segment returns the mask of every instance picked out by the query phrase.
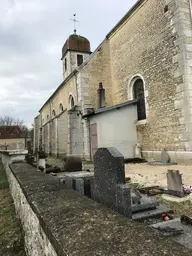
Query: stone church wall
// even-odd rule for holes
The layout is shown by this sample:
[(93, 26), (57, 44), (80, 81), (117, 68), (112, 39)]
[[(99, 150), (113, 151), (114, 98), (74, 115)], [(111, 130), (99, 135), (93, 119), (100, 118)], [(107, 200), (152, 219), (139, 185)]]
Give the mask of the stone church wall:
[(62, 103), (64, 109), (68, 109), (69, 107), (69, 96), (72, 95), (76, 104), (77, 100), (77, 96), (76, 81), (76, 77), (75, 75), (69, 79), (58, 91), (51, 100), (51, 110), (55, 110), (57, 116), (60, 112), (59, 107), (60, 103)]
[[(130, 85), (133, 77), (139, 74), (144, 79), (147, 114), (146, 124), (137, 126), (138, 138), (144, 151), (151, 150), (161, 150), (165, 148), (172, 151), (178, 150), (185, 151), (185, 146), (181, 137), (185, 130), (185, 125), (180, 123), (181, 109), (176, 106), (177, 99), (181, 96), (180, 91), (183, 85), (183, 77), (184, 73), (182, 67), (184, 64), (182, 58), (182, 47), (180, 48), (178, 44), (182, 39), (178, 30), (179, 26), (179, 14), (178, 9), (183, 1), (177, 1), (173, 0), (163, 1), (149, 0), (143, 2), (131, 16), (114, 32), (109, 35), (111, 66), (113, 93), (113, 104), (122, 102), (130, 98)], [(189, 13), (189, 1), (184, 1), (187, 5)]]
[(91, 104), (95, 109), (97, 106), (97, 91), (99, 83), (100, 82), (102, 82), (106, 92), (106, 105), (111, 105), (113, 104), (112, 97), (112, 90), (111, 92), (112, 84), (111, 80), (110, 61), (109, 44), (107, 40), (105, 40), (98, 48), (87, 64), (79, 71), (78, 77), (80, 77), (84, 78), (83, 83), (83, 97), (84, 104)]

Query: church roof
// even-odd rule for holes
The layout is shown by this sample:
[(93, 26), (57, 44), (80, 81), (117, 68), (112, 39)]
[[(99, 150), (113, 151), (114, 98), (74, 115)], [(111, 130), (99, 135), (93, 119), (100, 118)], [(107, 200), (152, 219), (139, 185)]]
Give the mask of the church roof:
[(132, 105), (137, 103), (139, 101), (136, 99), (132, 99), (134, 100), (131, 100), (124, 102), (114, 105), (101, 108), (94, 110), (91, 112), (87, 114), (83, 115), (83, 118), (87, 118), (88, 116), (88, 118), (94, 115), (100, 114), (104, 112), (118, 109), (125, 107), (129, 105)]
[(62, 59), (68, 50), (73, 51), (88, 53), (90, 53), (90, 44), (89, 40), (84, 37), (79, 35), (73, 34), (74, 35), (70, 35), (68, 39), (66, 41), (62, 49)]

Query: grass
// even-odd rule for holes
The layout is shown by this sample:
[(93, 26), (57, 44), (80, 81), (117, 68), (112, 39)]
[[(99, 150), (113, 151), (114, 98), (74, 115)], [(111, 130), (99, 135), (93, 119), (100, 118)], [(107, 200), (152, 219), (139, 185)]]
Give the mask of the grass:
[(19, 219), (16, 217), (14, 205), (9, 191), (7, 178), (4, 170), (2, 165), (0, 163), (0, 256), (25, 256), (25, 255), (22, 232)]

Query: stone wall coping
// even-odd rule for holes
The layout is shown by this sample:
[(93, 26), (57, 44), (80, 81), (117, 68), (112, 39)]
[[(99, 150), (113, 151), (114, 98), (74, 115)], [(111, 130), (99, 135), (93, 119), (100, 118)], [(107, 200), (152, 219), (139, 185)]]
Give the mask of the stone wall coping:
[(10, 169), (21, 188), (30, 206), (38, 218), (41, 226), (56, 252), (58, 256), (69, 255), (77, 256), (82, 255), (86, 256), (95, 255), (112, 255), (116, 256), (129, 255), (153, 255), (160, 256), (164, 255), (175, 256), (185, 255), (186, 256), (191, 255), (191, 251), (171, 240), (161, 236), (155, 233), (145, 226), (132, 221), (125, 217), (94, 201), (84, 196), (82, 196), (73, 190), (67, 189), (63, 183), (59, 182), (56, 178), (38, 171), (33, 167), (25, 163), (10, 164)]
[(8, 155), (24, 155), (28, 154), (28, 150), (0, 150), (0, 154), (1, 153)]
[[(190, 155), (188, 154), (192, 155), (192, 151), (165, 151), (169, 154), (181, 154)], [(155, 150), (157, 151), (149, 151), (145, 150), (141, 152), (146, 153), (157, 154), (161, 154), (162, 151), (158, 150), (160, 151)]]

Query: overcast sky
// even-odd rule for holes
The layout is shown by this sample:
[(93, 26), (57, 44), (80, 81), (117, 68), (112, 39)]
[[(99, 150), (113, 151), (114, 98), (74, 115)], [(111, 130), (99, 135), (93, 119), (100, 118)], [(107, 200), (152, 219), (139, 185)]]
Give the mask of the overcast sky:
[(130, 8), (137, 0), (40, 0), (0, 0), (0, 116), (9, 115), (23, 119), (26, 124), (33, 124), (33, 119), (38, 113), (38, 111), (45, 101), (58, 86), (62, 81), (62, 76), (61, 49), (68, 36), (73, 33), (73, 22), (69, 19), (73, 18), (73, 13), (77, 13), (77, 18), (80, 22), (77, 25), (77, 33), (86, 37), (90, 40), (92, 52), (105, 37), (105, 36)]

